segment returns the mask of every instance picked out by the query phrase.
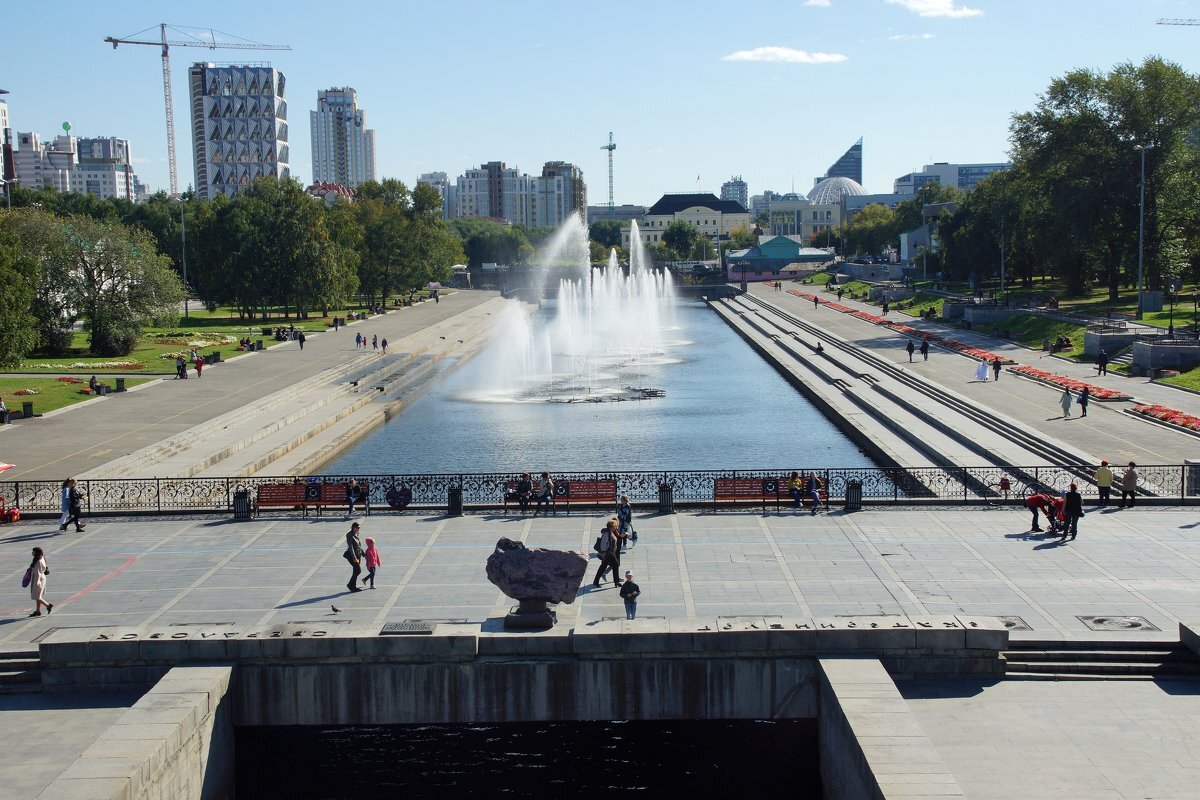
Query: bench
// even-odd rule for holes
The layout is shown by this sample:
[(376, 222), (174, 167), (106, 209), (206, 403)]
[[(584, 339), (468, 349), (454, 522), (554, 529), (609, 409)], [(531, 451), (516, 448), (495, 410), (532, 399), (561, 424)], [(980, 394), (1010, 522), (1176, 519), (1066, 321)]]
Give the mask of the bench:
[[(347, 506), (346, 490), (348, 483), (321, 483), (309, 482), (286, 484), (264, 484), (257, 487), (255, 506), (256, 515), (264, 508), (291, 508), (300, 507), (306, 516), (309, 507), (317, 508), (318, 516), (325, 506)], [(370, 516), (369, 487), (366, 483), (359, 482), (360, 504)]]
[(603, 480), (559, 480), (554, 482), (554, 495), (551, 507), (555, 512), (559, 504), (565, 505), (568, 513), (572, 504), (608, 505), (615, 508), (617, 497), (617, 484), (615, 479), (605, 479)]
[[(767, 477), (765, 478), (715, 478), (714, 483), (714, 509), (719, 509), (721, 504), (735, 505), (736, 503), (753, 501), (761, 503), (765, 514), (767, 501), (773, 501), (778, 511), (782, 500), (790, 501), (791, 497), (787, 488), (789, 477)], [(829, 503), (827, 482), (824, 478), (818, 477), (820, 501), (828, 508)], [(807, 485), (802, 497), (802, 504), (808, 500)]]
[[(508, 480), (503, 485), (503, 505), (504, 513), (507, 514), (510, 503), (517, 505), (519, 508), (520, 503), (516, 495), (517, 480)], [(534, 504), (541, 489), (540, 481), (531, 481), (532, 488), (529, 500), (529, 504)]]

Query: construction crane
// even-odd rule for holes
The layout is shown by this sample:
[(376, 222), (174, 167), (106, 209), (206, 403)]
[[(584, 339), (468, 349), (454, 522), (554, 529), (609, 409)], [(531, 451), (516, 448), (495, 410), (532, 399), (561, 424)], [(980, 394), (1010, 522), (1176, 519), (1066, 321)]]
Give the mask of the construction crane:
[(610, 130), (608, 143), (599, 149), (608, 150), (608, 186), (609, 190), (608, 197), (608, 218), (611, 220), (614, 216), (614, 183), (613, 160), (613, 153), (616, 149), (616, 145), (613, 139), (613, 134)]
[(1200, 19), (1192, 18), (1159, 18), (1155, 24), (1162, 25), (1185, 26), (1200, 26)]
[[(158, 40), (135, 39), (153, 28), (149, 28), (124, 38), (106, 37), (104, 41), (111, 44), (115, 50), (119, 44), (161, 46), (162, 73), (166, 118), (170, 188), (171, 198), (178, 198), (177, 164), (170, 72), (169, 47), (200, 47), (212, 49), (273, 50), (292, 50), (288, 45), (269, 45), (251, 41), (210, 29), (206, 29), (207, 40), (162, 22), (159, 26), (160, 36)], [(169, 40), (167, 36), (168, 26), (174, 33), (190, 38)], [(237, 42), (217, 42), (218, 32), (224, 37), (241, 39)]]

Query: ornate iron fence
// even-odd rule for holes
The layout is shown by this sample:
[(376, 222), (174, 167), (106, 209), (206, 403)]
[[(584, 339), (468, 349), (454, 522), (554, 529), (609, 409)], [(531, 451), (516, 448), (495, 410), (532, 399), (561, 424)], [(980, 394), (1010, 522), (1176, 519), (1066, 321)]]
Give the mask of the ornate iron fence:
[[(1035, 492), (1061, 493), (1072, 482), (1089, 487), (1094, 466), (881, 468), (729, 470), (555, 473), (555, 482), (615, 481), (619, 493), (627, 494), (635, 505), (658, 503), (660, 486), (670, 486), (677, 506), (712, 504), (716, 478), (776, 479), (783, 486), (793, 470), (805, 478), (815, 474), (825, 481), (831, 503), (845, 498), (847, 486), (854, 480), (861, 484), (863, 500), (874, 503), (911, 504), (929, 502), (970, 504), (1020, 498)], [(450, 489), (461, 489), (466, 508), (498, 508), (504, 503), (504, 484), (517, 476), (510, 473), (443, 474), (335, 475), (237, 478), (160, 478), (81, 480), (86, 514), (209, 512), (230, 512), (236, 491), (255, 491), (260, 484), (345, 483), (353, 477), (368, 486), (372, 509), (387, 510), (396, 497), (411, 498), (406, 506), (415, 510), (445, 508)], [(1139, 468), (1139, 494), (1181, 503), (1200, 502), (1200, 465), (1148, 465)], [(0, 497), (26, 514), (58, 514), (61, 509), (61, 483), (56, 481), (0, 481)]]

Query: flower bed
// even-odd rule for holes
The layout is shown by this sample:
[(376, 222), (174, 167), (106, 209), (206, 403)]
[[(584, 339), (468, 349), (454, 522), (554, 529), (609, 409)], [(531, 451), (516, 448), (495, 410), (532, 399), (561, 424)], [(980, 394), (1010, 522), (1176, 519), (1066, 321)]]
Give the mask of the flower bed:
[(67, 376), (56, 378), (56, 380), (59, 382), (71, 384), (82, 383), (83, 379)]
[(19, 396), (27, 396), (36, 395), (40, 393), (38, 389), (32, 388), (26, 388), (17, 390), (12, 394)]
[(1010, 365), (1017, 363), (1013, 359), (993, 352), (970, 346), (956, 340), (942, 338), (938, 342), (940, 346), (955, 350), (966, 355), (976, 359), (987, 359), (990, 363), (998, 359), (1001, 363)]
[(67, 364), (35, 363), (24, 363), (21, 368), (26, 369), (67, 370), (108, 370), (112, 369), (125, 370), (131, 370), (144, 369), (146, 365), (140, 362), (124, 361), (99, 361), (87, 362), (80, 361)]
[(1165, 423), (1184, 428), (1188, 430), (1200, 432), (1200, 417), (1159, 405), (1135, 405), (1132, 412), (1150, 417)]
[(1065, 376), (1059, 375), (1028, 366), (1019, 366), (1011, 369), (1011, 372), (1060, 388), (1065, 388), (1078, 392), (1088, 387), (1090, 396), (1096, 400), (1131, 400), (1131, 396), (1122, 392), (1094, 385)]
[(885, 326), (897, 332), (916, 338), (926, 338), (931, 342), (935, 342), (940, 341), (942, 337), (934, 333), (927, 333), (916, 329), (902, 323), (897, 323), (887, 322)]

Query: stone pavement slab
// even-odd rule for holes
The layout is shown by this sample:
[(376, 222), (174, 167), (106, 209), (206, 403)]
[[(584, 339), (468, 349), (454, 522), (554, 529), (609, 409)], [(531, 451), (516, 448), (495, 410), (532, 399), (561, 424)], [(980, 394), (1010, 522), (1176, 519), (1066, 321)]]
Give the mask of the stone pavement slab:
[[(1016, 508), (947, 507), (930, 509), (890, 508), (800, 516), (733, 512), (638, 516), (639, 543), (623, 555), (622, 570), (631, 569), (643, 590), (639, 615), (678, 618), (750, 615), (823, 618), (850, 615), (932, 615), (1021, 616), (1034, 630), (1013, 637), (1096, 639), (1114, 635), (1090, 632), (1077, 615), (1143, 616), (1161, 632), (1119, 633), (1122, 638), (1176, 640), (1179, 621), (1194, 618), (1200, 583), (1200, 537), (1194, 533), (1198, 510), (1162, 507), (1086, 515), (1075, 542), (1026, 533), (1028, 514)], [(342, 557), (347, 522), (280, 514), (240, 523), (217, 517), (97, 519), (82, 533), (59, 534), (53, 521), (32, 521), (4, 527), (0, 546), (0, 642), (31, 642), (52, 629), (109, 625), (269, 624), (332, 619), (370, 629), (404, 619), (494, 620), (512, 605), (485, 577), (484, 564), (499, 537), (520, 538), (531, 546), (554, 546), (588, 552), (605, 516), (580, 514), (505, 522), (482, 515), (451, 518), (382, 513), (360, 518), (364, 534), (376, 538), (383, 560), (374, 591), (347, 593), (348, 569)], [(593, 589), (591, 566), (574, 605), (560, 607), (583, 622), (625, 615), (612, 579)], [(56, 606), (53, 615), (29, 619), (29, 592), (19, 588), (32, 544), (44, 547), (51, 570), (47, 593)]]

